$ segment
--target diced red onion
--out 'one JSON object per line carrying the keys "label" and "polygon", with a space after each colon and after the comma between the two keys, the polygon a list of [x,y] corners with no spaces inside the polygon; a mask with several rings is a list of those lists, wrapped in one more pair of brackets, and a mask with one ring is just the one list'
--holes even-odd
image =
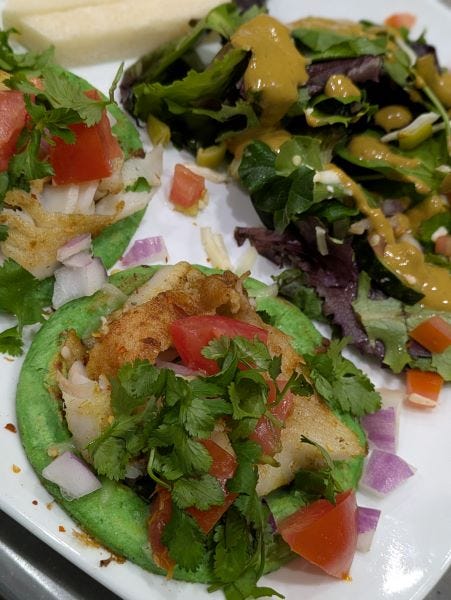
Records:
{"label": "diced red onion", "polygon": [[184,377],[195,376],[199,376],[201,373],[198,371],[189,368],[185,366],[178,363],[169,362],[161,360],[157,358],[155,362],[155,366],[159,368],[164,368],[172,370],[175,374]]}
{"label": "diced red onion", "polygon": [[78,298],[91,295],[100,289],[107,280],[107,275],[104,266],[99,258],[92,258],[91,262],[86,267],[69,267],[63,266],[55,271],[55,284],[52,302],[54,307],[58,308],[69,301]]}
{"label": "diced red onion", "polygon": [[126,466],[125,477],[125,478],[130,479],[136,479],[141,476],[144,475],[145,471],[145,466],[141,463],[143,462],[135,461],[131,463],[130,463]]}
{"label": "diced red onion", "polygon": [[57,254],[57,259],[59,262],[63,262],[70,257],[79,253],[85,250],[89,250],[91,246],[91,234],[83,234],[73,238],[66,243],[58,249]]}
{"label": "diced red onion", "polygon": [[168,259],[168,252],[162,235],[152,237],[136,240],[130,249],[121,260],[122,264],[125,266],[133,266],[143,264],[153,264],[159,262],[166,262]]}
{"label": "diced red onion", "polygon": [[394,407],[387,407],[380,410],[375,413],[369,414],[362,417],[361,423],[367,435],[368,441],[375,447],[385,451],[394,453],[396,451],[397,439],[397,426],[396,411]]}
{"label": "diced red onion", "polygon": [[357,512],[358,526],[357,549],[361,552],[368,552],[370,549],[374,535],[381,513],[381,511],[377,509],[364,507],[358,507]]}
{"label": "diced red onion", "polygon": [[102,484],[84,462],[73,453],[67,451],[58,457],[42,471],[42,476],[60,487],[61,492],[66,499],[71,500],[79,498],[91,493],[101,488]]}
{"label": "diced red onion", "polygon": [[384,495],[394,490],[402,483],[414,474],[415,470],[404,460],[395,454],[383,451],[375,448],[371,453],[365,467],[363,475],[360,484],[364,487],[379,494]]}

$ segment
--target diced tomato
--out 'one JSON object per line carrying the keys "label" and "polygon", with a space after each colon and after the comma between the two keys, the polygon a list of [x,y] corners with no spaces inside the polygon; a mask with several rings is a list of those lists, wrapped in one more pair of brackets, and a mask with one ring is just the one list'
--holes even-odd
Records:
{"label": "diced tomato", "polygon": [[21,92],[13,90],[0,91],[0,172],[7,170],[9,161],[15,151],[17,142],[21,132],[25,125],[27,116],[23,95]]}
{"label": "diced tomato", "polygon": [[409,335],[416,341],[431,352],[438,353],[444,352],[451,344],[451,325],[442,318],[438,316],[434,316],[419,324]]}
{"label": "diced tomato", "polygon": [[211,440],[200,440],[207,449],[213,460],[209,473],[219,481],[225,494],[225,499],[223,504],[219,506],[212,506],[206,510],[200,510],[194,507],[186,509],[189,514],[194,518],[204,533],[208,534],[237,497],[237,494],[226,491],[226,482],[233,477],[237,465],[235,457]]}
{"label": "diced tomato", "polygon": [[444,382],[443,378],[437,373],[428,372],[415,369],[409,369],[406,374],[406,385],[407,399],[411,402],[415,404],[432,407],[436,404]]}
{"label": "diced tomato", "polygon": [[[57,137],[54,138],[55,145],[50,148],[50,161],[55,173],[53,179],[54,183],[59,185],[89,181],[109,177],[113,171],[114,161],[122,156],[122,151],[116,137],[113,135],[106,111],[104,111],[99,122],[90,127],[81,122],[69,126],[76,137],[75,143],[69,144]],[[96,100],[99,96],[97,90],[90,90],[85,94]]]}
{"label": "diced tomato", "polygon": [[[274,456],[280,449],[281,428],[271,421],[267,416],[263,415],[258,421],[256,426],[250,437],[251,440],[255,441],[261,445],[264,454],[270,456]],[[275,391],[273,382],[269,381],[269,387],[270,391],[268,401],[270,412],[280,421],[284,423],[286,419],[293,410],[293,395],[290,393],[285,394],[283,400],[276,405],[271,407],[275,399]],[[283,389],[286,382],[278,381],[279,389]]]}
{"label": "diced tomato", "polygon": [[172,501],[170,491],[164,488],[158,487],[150,509],[150,517],[148,525],[148,536],[151,547],[153,559],[156,564],[167,571],[169,576],[171,576],[176,563],[171,558],[167,547],[163,544],[162,537],[164,529],[171,519],[172,511]]}
{"label": "diced tomato", "polygon": [[405,28],[409,30],[415,25],[416,21],[416,16],[410,13],[394,13],[388,17],[384,21],[385,25],[399,29],[401,28]]}
{"label": "diced tomato", "polygon": [[435,253],[443,255],[447,257],[451,257],[451,234],[441,236],[436,240],[435,245]]}
{"label": "diced tomato", "polygon": [[175,321],[170,325],[170,331],[173,343],[181,358],[184,365],[195,370],[202,370],[209,374],[215,374],[219,370],[215,361],[205,358],[201,353],[202,349],[212,340],[225,336],[232,338],[239,336],[252,340],[256,337],[266,344],[268,334],[265,329],[229,317],[217,315],[212,316],[206,315],[186,317]]}
{"label": "diced tomato", "polygon": [[174,170],[174,174],[169,198],[174,205],[182,209],[188,209],[196,205],[205,193],[205,178],[195,173],[181,164],[177,164]]}
{"label": "diced tomato", "polygon": [[292,515],[281,521],[278,525],[278,530],[282,537],[288,544],[292,550],[310,562],[318,566],[332,576],[343,579],[347,578],[352,561],[355,553],[357,541],[357,508],[355,494],[351,489],[336,496],[336,505],[324,499],[318,500],[306,507],[301,508]]}

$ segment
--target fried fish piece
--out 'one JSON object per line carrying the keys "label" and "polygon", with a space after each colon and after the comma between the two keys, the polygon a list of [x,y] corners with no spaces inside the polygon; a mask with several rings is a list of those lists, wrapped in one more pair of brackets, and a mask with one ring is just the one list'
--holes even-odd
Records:
{"label": "fried fish piece", "polygon": [[[206,276],[186,263],[182,263],[173,267],[176,271],[166,271],[165,276],[158,279],[156,286],[141,290],[138,294],[125,305],[124,310],[114,316],[114,320],[108,323],[106,331],[99,334],[90,352],[87,368],[90,378],[97,378],[102,374],[113,377],[123,364],[139,359],[146,359],[153,363],[159,354],[169,349],[172,345],[169,327],[172,322],[185,316],[218,314],[232,316],[242,320],[247,319],[251,313],[249,301],[243,289],[241,280],[231,272]],[[252,322],[263,325],[261,320],[252,309]]]}

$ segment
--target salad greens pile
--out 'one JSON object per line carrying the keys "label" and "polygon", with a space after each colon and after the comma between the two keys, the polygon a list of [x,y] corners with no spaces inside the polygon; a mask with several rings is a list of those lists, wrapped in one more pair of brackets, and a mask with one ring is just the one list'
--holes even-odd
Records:
{"label": "salad greens pile", "polygon": [[[132,115],[145,122],[150,115],[169,125],[173,142],[194,152],[206,146],[225,143],[232,161],[231,169],[247,191],[266,228],[237,228],[235,236],[239,245],[248,238],[258,251],[278,265],[293,267],[278,278],[279,289],[312,318],[329,321],[340,337],[347,336],[362,353],[371,355],[397,373],[407,366],[437,372],[446,380],[451,380],[451,348],[440,354],[430,352],[408,337],[413,327],[434,313],[451,324],[451,315],[446,299],[451,297],[450,257],[435,246],[438,235],[449,236],[451,221],[447,194],[451,189],[451,140],[448,110],[451,106],[451,76],[440,67],[435,50],[423,36],[413,41],[407,29],[364,23],[343,22],[310,17],[289,25],[293,45],[306,60],[308,79],[298,89],[297,97],[278,123],[265,122],[263,91],[246,88],[246,73],[257,53],[250,42],[249,49],[234,45],[234,34],[244,25],[248,32],[264,10],[255,6],[244,12],[232,3],[216,7],[185,36],[140,59],[126,71],[121,86],[123,104]],[[442,303],[428,304],[427,290],[436,284],[416,279],[422,267],[441,280]],[[387,262],[384,244],[399,258],[416,251],[421,268],[396,268]]]}

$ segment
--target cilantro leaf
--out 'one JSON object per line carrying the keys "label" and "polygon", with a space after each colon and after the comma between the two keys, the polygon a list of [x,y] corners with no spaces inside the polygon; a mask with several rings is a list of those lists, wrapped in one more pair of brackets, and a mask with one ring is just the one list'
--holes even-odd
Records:
{"label": "cilantro leaf", "polygon": [[163,531],[162,540],[167,547],[171,557],[181,569],[194,570],[203,562],[206,553],[205,536],[193,518],[183,511],[177,505],[173,505],[171,519]]}
{"label": "cilantro leaf", "polygon": [[238,441],[234,440],[232,444],[237,460],[237,467],[233,478],[229,481],[227,486],[228,490],[242,494],[252,495],[254,493],[258,478],[256,466],[262,454],[262,449],[261,445],[254,441],[247,439],[242,441]]}
{"label": "cilantro leaf", "polygon": [[185,428],[190,435],[202,439],[209,437],[214,428],[217,418],[231,412],[229,403],[220,398],[208,399],[210,398],[193,397],[189,404],[182,406],[180,411],[180,415]]}
{"label": "cilantro leaf", "polygon": [[214,537],[216,542],[214,561],[214,574],[220,581],[225,583],[232,582],[238,578],[241,574],[244,566],[248,564],[253,554],[252,539],[245,519],[240,515],[238,511],[232,509],[227,512],[224,525],[221,525],[216,528]]}
{"label": "cilantro leaf", "polygon": [[130,414],[132,410],[143,404],[151,397],[159,397],[163,390],[166,377],[166,371],[158,369],[145,360],[137,360],[133,363],[129,363],[120,367],[116,378],[111,379],[112,391],[112,405],[113,411],[116,415],[125,414]]}
{"label": "cilantro leaf", "polygon": [[20,334],[16,326],[5,330],[0,333],[0,353],[8,354],[11,356],[21,356],[23,349],[23,342]]}
{"label": "cilantro leaf", "polygon": [[119,437],[110,436],[103,441],[92,454],[94,467],[99,474],[104,475],[110,479],[117,481],[124,478],[127,464],[129,459],[129,455],[126,448],[125,440]]}
{"label": "cilantro leaf", "polygon": [[208,474],[204,474],[197,478],[186,478],[182,477],[174,482],[172,490],[172,500],[181,508],[195,507],[201,510],[206,510],[212,506],[221,506],[224,502],[224,493],[218,479]]}
{"label": "cilantro leaf", "polygon": [[308,355],[304,357],[310,370],[310,376],[318,392],[333,410],[344,413],[349,413],[356,417],[378,410],[380,406],[380,395],[375,391],[374,386],[366,375],[352,363],[341,355],[341,351],[347,340],[338,341],[333,340],[326,352],[313,355]]}
{"label": "cilantro leaf", "polygon": [[35,52],[15,53],[9,43],[9,36],[16,30],[11,29],[4,31],[0,31],[0,68],[8,73],[12,73],[23,69],[34,70],[39,70],[45,66],[53,60],[54,49],[51,47],[40,53]]}
{"label": "cilantro leaf", "polygon": [[301,442],[315,446],[321,454],[326,465],[321,469],[310,470],[306,469],[301,469],[296,475],[294,484],[296,489],[300,490],[309,496],[310,502],[314,499],[324,497],[330,502],[334,504],[336,494],[343,491],[341,487],[339,479],[335,472],[335,465],[327,451],[320,445],[304,436],[301,436]]}
{"label": "cilantro leaf", "polygon": [[43,320],[42,314],[43,308],[51,305],[51,301],[53,290],[53,280],[49,278],[41,281],[36,279],[27,271],[11,259],[7,259],[0,268],[0,310],[13,315],[16,315],[18,320],[18,330],[20,333],[24,325],[40,322]]}
{"label": "cilantro leaf", "polygon": [[75,79],[63,69],[48,67],[42,71],[43,79],[43,92],[46,99],[54,109],[62,108],[65,109],[71,109],[77,113],[82,121],[89,127],[100,121],[104,110],[110,101],[101,99],[89,97],[85,92],[84,87],[80,81]]}
{"label": "cilantro leaf", "polygon": [[242,371],[237,374],[235,381],[230,384],[228,390],[233,408],[233,418],[237,420],[246,417],[259,418],[265,413],[266,409],[268,394],[268,386],[261,374],[254,370]]}

